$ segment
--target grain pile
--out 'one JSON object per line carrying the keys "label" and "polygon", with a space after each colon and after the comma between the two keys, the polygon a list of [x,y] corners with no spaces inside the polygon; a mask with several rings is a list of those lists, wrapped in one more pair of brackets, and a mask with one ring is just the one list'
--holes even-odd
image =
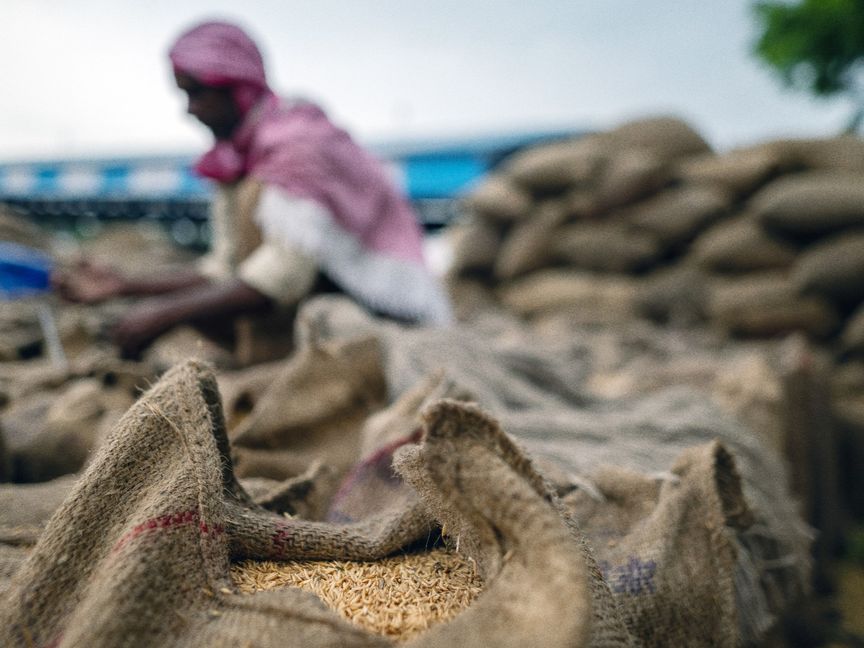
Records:
{"label": "grain pile", "polygon": [[231,575],[236,586],[245,594],[286,587],[296,587],[312,593],[345,618],[371,632],[402,641],[410,639],[433,625],[450,619],[469,606],[481,591],[482,583],[475,566],[459,554],[441,548],[425,552],[404,554],[372,562],[341,561],[271,562],[244,561],[232,566]]}

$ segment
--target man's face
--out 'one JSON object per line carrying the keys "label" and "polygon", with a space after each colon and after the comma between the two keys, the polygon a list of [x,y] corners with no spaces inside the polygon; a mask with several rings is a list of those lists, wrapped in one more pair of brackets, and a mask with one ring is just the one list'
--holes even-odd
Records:
{"label": "man's face", "polygon": [[217,139],[229,139],[240,123],[241,116],[233,98],[230,88],[222,88],[207,86],[202,84],[192,77],[181,72],[175,72],[175,80],[178,87],[186,93],[188,100],[187,112],[196,118],[203,124],[209,128]]}

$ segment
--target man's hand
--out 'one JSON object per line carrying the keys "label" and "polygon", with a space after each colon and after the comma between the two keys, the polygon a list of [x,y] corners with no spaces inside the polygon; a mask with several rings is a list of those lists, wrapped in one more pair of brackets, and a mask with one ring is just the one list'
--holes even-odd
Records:
{"label": "man's hand", "polygon": [[101,302],[124,294],[126,286],[126,278],[114,269],[106,266],[96,265],[85,260],[79,262],[72,270],[53,272],[51,278],[51,283],[55,290],[64,298],[71,301],[89,304]]}

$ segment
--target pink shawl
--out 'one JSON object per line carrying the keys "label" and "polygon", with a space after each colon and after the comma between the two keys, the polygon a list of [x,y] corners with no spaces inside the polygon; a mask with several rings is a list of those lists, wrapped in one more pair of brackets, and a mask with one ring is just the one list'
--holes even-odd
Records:
{"label": "pink shawl", "polygon": [[280,101],[267,86],[262,57],[255,43],[237,26],[219,22],[208,22],[197,26],[183,34],[171,49],[169,55],[175,70],[188,74],[204,84],[232,88],[235,100],[245,118],[230,140],[219,141],[195,164],[198,173],[220,182],[233,182],[246,176],[251,176],[283,189],[292,196],[311,199],[326,207],[340,228],[357,239],[365,248],[378,254],[423,265],[422,232],[412,208],[391,183],[380,163],[355,143],[345,131],[334,126],[319,107],[305,102],[289,103]]}

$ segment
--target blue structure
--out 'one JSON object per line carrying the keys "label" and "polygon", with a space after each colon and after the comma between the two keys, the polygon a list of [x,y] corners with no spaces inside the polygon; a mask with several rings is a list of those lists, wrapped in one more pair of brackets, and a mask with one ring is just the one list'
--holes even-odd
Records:
{"label": "blue structure", "polygon": [[[94,217],[101,219],[151,217],[170,221],[180,219],[204,220],[212,189],[210,183],[197,177],[191,169],[192,156],[152,156],[135,158],[80,159],[0,163],[0,202],[10,203],[37,218]],[[452,214],[452,202],[503,158],[521,148],[544,141],[577,136],[585,133],[571,130],[458,139],[402,142],[372,146],[371,150],[384,161],[397,183],[416,206],[425,226],[432,227],[445,223]]]}

